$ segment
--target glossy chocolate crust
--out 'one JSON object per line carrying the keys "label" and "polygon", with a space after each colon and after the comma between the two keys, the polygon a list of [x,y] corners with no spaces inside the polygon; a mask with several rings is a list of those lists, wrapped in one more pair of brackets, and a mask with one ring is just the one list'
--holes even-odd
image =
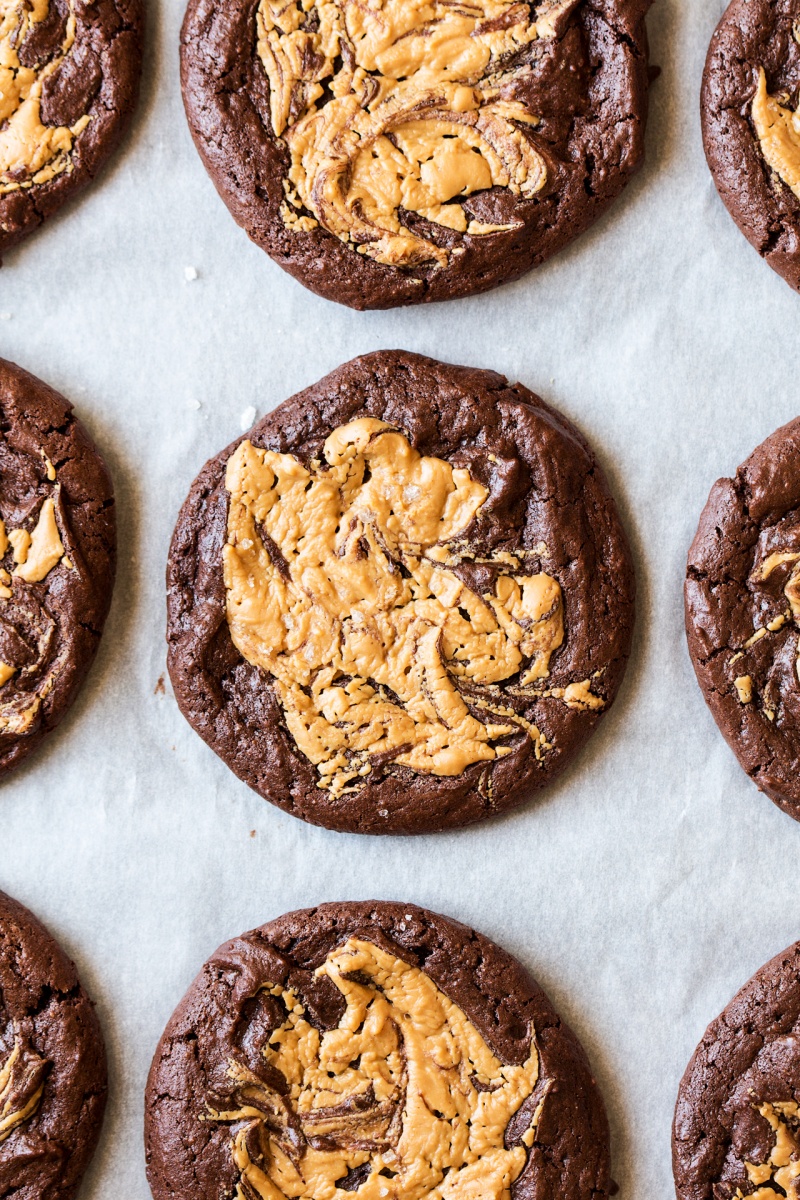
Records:
{"label": "glossy chocolate crust", "polygon": [[[74,47],[59,69],[45,81],[42,100],[42,120],[45,125],[71,125],[88,113],[92,119],[75,141],[71,157],[74,170],[63,172],[48,182],[0,196],[0,255],[24,239],[69,199],[90,185],[120,142],[137,102],[142,61],[144,14],[142,0],[81,0],[75,5],[76,31]],[[21,47],[20,58],[27,66],[47,62],[55,52],[63,36],[68,10],[65,0],[50,0],[50,12],[46,20],[31,32]]]}
{"label": "glossy chocolate crust", "polygon": [[[64,548],[74,566],[71,571],[60,563],[39,583],[25,584],[14,578],[11,599],[0,601],[0,661],[21,668],[31,661],[35,639],[30,613],[55,627],[41,669],[60,659],[62,664],[30,730],[20,735],[0,730],[0,777],[29,756],[68,711],[93,661],[111,601],[116,560],[116,526],[112,483],[104,462],[65,398],[19,367],[0,359],[0,515],[8,527],[30,527],[44,497],[53,496],[57,485],[56,511]],[[18,689],[15,676],[0,690],[0,704]],[[48,481],[44,454],[56,469],[56,481]]]}
{"label": "glossy chocolate crust", "polygon": [[328,979],[314,980],[313,972],[331,950],[351,936],[371,940],[412,965],[421,967],[474,1024],[496,1056],[506,1063],[523,1063],[528,1056],[533,1032],[540,1058],[540,1082],[524,1107],[528,1117],[547,1090],[535,1142],[525,1167],[510,1191],[513,1200],[604,1200],[610,1189],[609,1131],[603,1101],[581,1045],[554,1011],[546,996],[517,961],[480,934],[456,922],[414,906],[385,902],[327,904],[291,913],[223,945],[205,965],[173,1015],[156,1050],[147,1086],[145,1129],[148,1180],[155,1200],[217,1200],[231,1196],[236,1174],[230,1152],[230,1128],[198,1120],[204,1096],[226,1086],[226,1070],[230,1054],[240,1057],[245,1043],[256,1056],[271,1029],[259,1029],[250,1000],[265,981],[294,988],[322,1029],[336,1025],[342,1010],[341,997]]}
{"label": "glossy chocolate crust", "polygon": [[756,250],[794,289],[800,291],[800,202],[783,182],[771,172],[762,155],[750,114],[760,66],[765,70],[769,94],[788,92],[796,106],[800,84],[800,48],[794,36],[794,27],[800,18],[800,0],[732,0],[713,36],[706,61],[701,98],[703,136],[706,156],[720,195],[735,222]]}
{"label": "glossy chocolate crust", "polygon": [[[451,366],[401,351],[382,351],[355,359],[280,406],[247,434],[254,444],[311,460],[334,428],[367,414],[400,428],[418,450],[466,467],[491,493],[465,535],[481,552],[548,546],[547,557],[526,559],[528,572],[543,570],[559,580],[565,603],[565,643],[553,657],[548,687],[564,686],[602,672],[591,685],[610,707],[621,682],[630,648],[634,616],[634,577],[627,541],[600,467],[587,443],[573,426],[529,391],[492,372]],[[221,553],[226,537],[228,499],[224,484],[225,464],[242,437],[207,463],[193,484],[176,524],[168,564],[168,665],[177,701],[189,722],[240,778],[272,803],[312,823],[344,831],[379,833],[428,832],[472,823],[512,807],[557,776],[592,733],[603,713],[572,710],[558,699],[503,699],[542,731],[553,747],[538,762],[533,741],[524,732],[512,738],[513,752],[489,764],[476,762],[454,777],[424,775],[395,764],[376,765],[361,790],[335,797],[317,785],[317,768],[296,749],[267,676],[242,658],[231,639],[226,618]],[[492,568],[466,563],[456,570],[478,593],[493,585]]]}
{"label": "glossy chocolate crust", "polygon": [[[689,553],[685,591],[685,620],[690,654],[703,694],[719,727],[746,772],[771,799],[793,818],[800,819],[800,691],[796,669],[798,630],[793,619],[759,640],[731,665],[731,658],[755,633],[787,611],[788,602],[783,592],[791,564],[777,570],[764,584],[753,581],[753,572],[767,554],[781,550],[800,550],[800,418],[774,432],[738,469],[734,478],[719,480],[713,487]],[[746,705],[739,701],[733,679],[748,675],[753,679],[755,699]],[[766,718],[763,697],[768,697],[775,719]]]}
{"label": "glossy chocolate crust", "polygon": [[673,1167],[678,1200],[731,1200],[738,1194],[749,1195],[757,1188],[748,1178],[744,1162],[765,1163],[776,1139],[766,1119],[756,1109],[765,1102],[800,1101],[800,943],[796,943],[762,967],[736,995],[724,1011],[708,1027],[687,1068],[680,1085],[673,1127]]}
{"label": "glossy chocolate crust", "polygon": [[554,40],[537,45],[538,61],[531,81],[519,92],[532,111],[543,115],[531,139],[547,160],[549,180],[543,193],[526,200],[499,188],[477,194],[463,205],[480,222],[522,221],[518,229],[483,237],[471,237],[426,224],[426,234],[445,246],[460,245],[467,251],[445,268],[401,269],[370,261],[326,231],[290,232],[278,212],[284,199],[282,183],[288,158],[271,131],[268,80],[254,49],[257,0],[190,0],[182,31],[181,70],[184,102],[194,141],[216,188],[239,225],[284,269],[315,293],[357,309],[386,308],[480,293],[521,275],[549,258],[591,225],[618,195],[643,161],[649,64],[644,16],[651,0],[583,0]]}
{"label": "glossy chocolate crust", "polygon": [[0,891],[0,1067],[14,1044],[15,1030],[47,1064],[43,1093],[37,1111],[0,1143],[0,1196],[13,1200],[72,1200],[97,1145],[106,1104],[107,1084],[106,1060],[102,1034],[93,1006],[78,980],[75,967],[40,922],[25,908]]}

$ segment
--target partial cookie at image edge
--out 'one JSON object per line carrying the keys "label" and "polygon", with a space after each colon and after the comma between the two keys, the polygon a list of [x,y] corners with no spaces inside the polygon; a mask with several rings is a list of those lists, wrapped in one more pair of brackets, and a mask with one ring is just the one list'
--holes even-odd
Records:
{"label": "partial cookie at image edge", "polygon": [[0,359],[0,414],[4,420],[0,443],[0,778],[31,755],[68,712],[94,660],[111,601],[116,566],[116,527],[113,485],[104,461],[66,398],[18,366]]}
{"label": "partial cookie at image edge", "polygon": [[712,489],[689,552],[685,588],[685,622],[690,656],[701,690],[719,728],[747,775],[784,811],[800,820],[800,787],[797,768],[800,760],[800,668],[798,664],[798,632],[800,609],[795,591],[796,565],[800,560],[800,417],[769,436],[738,469],[734,478],[720,479]]}
{"label": "partial cookie at image edge", "polygon": [[[436,1128],[463,1130],[468,1110],[479,1127],[487,1104],[508,1105],[501,1120],[503,1144],[492,1153],[515,1178],[515,1195],[522,1200],[545,1194],[559,1200],[606,1200],[610,1186],[609,1132],[603,1101],[582,1047],[520,964],[485,937],[452,920],[411,905],[382,901],[328,904],[291,913],[222,946],[205,965],[172,1016],[153,1058],[145,1100],[148,1180],[155,1200],[191,1193],[196,1200],[232,1195],[244,1178],[255,1195],[276,1195],[266,1174],[293,1173],[268,1130],[285,1142],[278,1126],[288,1120],[296,1128],[299,1159],[326,1178],[337,1176],[353,1194],[377,1195],[376,1181],[394,1195],[411,1169],[422,1170],[422,1158],[406,1163],[403,1151],[425,1126],[436,1143]],[[296,1125],[297,1077],[281,1103],[281,1114],[262,1122],[255,1114],[284,1090],[279,1077],[288,1064],[280,1030],[288,1021],[310,1055],[305,1068],[309,1089],[338,1088],[352,1125],[367,1124],[354,1154],[345,1125],[336,1125],[335,1112],[328,1104],[329,1135],[317,1140],[311,1116],[302,1106]],[[463,1164],[464,1147],[456,1136],[448,1153],[427,1165],[431,1185]],[[405,1043],[414,1084],[415,1104],[396,1047]],[[417,1057],[431,1038],[429,1075],[417,1074]],[[368,1003],[376,1021],[358,1029],[356,1010]],[[446,1095],[454,1073],[461,1081],[451,1111]],[[362,1050],[349,1064],[334,1064],[339,1052]],[[448,1044],[452,1070],[432,1047]],[[487,1165],[486,1196],[498,1195],[488,1181],[499,1161]],[[256,1104],[238,1117],[243,1092]],[[434,1116],[432,1087],[446,1110]],[[331,1064],[327,1072],[312,1069],[317,1059]],[[360,1112],[349,1093],[365,1096]],[[424,1030],[415,1018],[425,1011]]]}
{"label": "partial cookie at image edge", "polygon": [[[554,0],[536,5],[536,16],[513,4],[481,24],[477,10],[443,10],[474,57],[477,35],[500,39],[512,16],[523,26],[496,64],[484,61],[433,89],[423,80],[426,99],[403,97],[418,73],[415,68],[394,86],[395,101],[384,104],[386,87],[370,54],[351,80],[345,55],[335,56],[322,17],[238,0],[221,15],[216,0],[190,0],[182,30],[181,73],[184,104],[196,147],[216,187],[237,223],[285,270],[317,294],[357,309],[385,308],[476,294],[516,278],[553,256],[597,220],[616,199],[643,162],[648,96],[647,0]],[[434,118],[468,148],[446,167],[416,144]],[[375,214],[371,199],[392,192],[400,175],[405,179],[391,213]],[[370,176],[381,163],[381,184],[359,196],[343,180]],[[355,143],[374,147],[362,170],[347,165]],[[273,106],[273,93],[292,71],[301,72],[287,96]],[[331,135],[321,125],[331,92],[337,115]],[[433,62],[423,36],[418,39],[425,80]],[[414,261],[396,266],[391,247],[401,244]],[[478,180],[475,152],[480,146],[489,179]],[[386,52],[390,57],[412,43],[404,36]],[[355,142],[347,122],[367,123]],[[367,90],[376,102],[357,95],[365,69]],[[530,49],[531,23],[543,30]],[[479,25],[465,33],[460,27],[468,17]],[[357,43],[368,50],[374,39],[367,35]],[[444,63],[461,62],[442,51]],[[347,127],[337,134],[339,114]]]}
{"label": "partial cookie at image edge", "polygon": [[0,47],[6,46],[7,83],[5,97],[0,94],[0,257],[26,239],[64,205],[92,185],[122,141],[138,101],[144,39],[144,6],[142,0],[107,0],[101,5],[78,4],[71,0],[43,0],[33,5],[14,0],[0,19]]}
{"label": "partial cookie at image edge", "polygon": [[705,154],[720,197],[742,233],[771,267],[796,291],[800,291],[800,9],[797,0],[731,0],[712,38],[703,75],[701,109]]}
{"label": "partial cookie at image edge", "polygon": [[17,902],[0,891],[0,1195],[20,1200],[73,1200],[98,1143],[106,1104],[107,1070],[102,1032],[92,1003],[80,983],[74,965],[36,917]]}
{"label": "partial cookie at image edge", "polygon": [[791,1195],[800,1169],[800,943],[795,943],[769,961],[740,989],[721,1014],[709,1025],[681,1080],[674,1117],[672,1145],[674,1180],[678,1200],[733,1200],[737,1197]]}

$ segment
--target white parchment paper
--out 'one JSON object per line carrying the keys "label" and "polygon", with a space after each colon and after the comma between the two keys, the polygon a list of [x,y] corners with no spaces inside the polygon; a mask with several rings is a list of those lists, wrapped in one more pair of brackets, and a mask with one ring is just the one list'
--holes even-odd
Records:
{"label": "white parchment paper", "polygon": [[[66,945],[98,1005],[110,1049],[112,1094],[101,1146],[81,1200],[148,1200],[141,1135],[145,1076],[162,1027],[199,967],[221,941],[290,909],[332,899],[409,899],[476,926],[524,961],[583,1040],[602,1085],[612,1122],[615,1175],[629,1200],[671,1195],[670,1124],[679,1077],[706,1025],[757,967],[800,934],[797,868],[800,828],[754,789],[719,736],[694,680],[683,636],[681,590],[687,549],[710,486],[800,408],[800,301],[742,239],[716,196],[700,142],[698,95],[706,48],[724,0],[656,0],[649,21],[653,61],[664,69],[653,89],[647,166],[612,212],[566,253],[518,283],[470,301],[362,315],[314,297],[284,274],[238,230],[211,186],[191,143],[179,98],[177,48],[183,0],[151,0],[145,92],[131,137],[108,174],[85,198],[7,258],[0,274],[0,351],[66,393],[101,446],[114,472],[120,522],[120,568],[112,612],[94,671],[72,712],[44,750],[0,788],[0,887],[31,907]],[[458,833],[413,839],[363,838],[317,830],[267,805],[234,777],[183,721],[170,692],[156,688],[164,669],[164,565],[177,510],[200,464],[240,432],[241,414],[252,405],[259,415],[352,355],[393,346],[504,372],[540,393],[580,425],[607,470],[635,549],[640,597],[636,647],[620,699],[579,762],[544,796],[505,818]]]}

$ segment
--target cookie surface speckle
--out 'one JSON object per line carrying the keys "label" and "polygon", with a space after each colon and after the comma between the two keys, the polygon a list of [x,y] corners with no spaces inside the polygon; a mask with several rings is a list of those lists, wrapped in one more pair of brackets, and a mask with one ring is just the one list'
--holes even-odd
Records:
{"label": "cookie surface speckle", "polygon": [[102,1124],[107,1092],[106,1060],[101,1030],[92,1004],[79,982],[74,965],[31,912],[0,892],[0,1196],[23,1200],[73,1200],[95,1148]]}
{"label": "cookie surface speckle", "polygon": [[463,825],[505,810],[554,778],[591,734],[616,695],[628,656],[633,622],[634,580],[625,534],[597,462],[578,431],[531,393],[490,372],[454,367],[402,352],[379,352],[353,361],[281,406],[209,463],[195,481],[177,522],[168,565],[168,662],[176,697],[189,722],[233,770],[261,795],[295,815],[330,828],[366,832],[421,832]]}
{"label": "cookie surface speckle", "polygon": [[[321,1193],[400,1198],[427,1195],[447,1179],[447,1195],[460,1196],[459,1171],[467,1194],[497,1197],[510,1193],[521,1200],[548,1195],[553,1200],[602,1200],[610,1190],[608,1128],[602,1099],[582,1048],[520,964],[479,933],[416,906],[378,902],[330,904],[289,914],[222,946],[203,968],[169,1022],[153,1060],[146,1095],[147,1176],[155,1199],[307,1195],[302,1176],[328,1181]],[[472,1145],[469,1120],[486,1138],[480,1147]],[[483,1124],[490,1111],[498,1115],[498,1127]]]}

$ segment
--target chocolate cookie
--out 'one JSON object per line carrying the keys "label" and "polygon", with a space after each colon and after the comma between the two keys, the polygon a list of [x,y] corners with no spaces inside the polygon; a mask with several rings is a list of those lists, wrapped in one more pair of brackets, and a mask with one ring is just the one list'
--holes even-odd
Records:
{"label": "chocolate cookie", "polygon": [[101,1030],[93,1006],[78,980],[74,965],[34,915],[0,891],[0,1196],[15,1200],[68,1200],[75,1195],[98,1141],[105,1107],[107,1088],[106,1060]]}
{"label": "chocolate cookie", "polygon": [[24,238],[73,195],[89,185],[118,144],[137,99],[142,53],[143,10],[140,0],[6,0],[0,11],[0,254]]}
{"label": "chocolate cookie", "polygon": [[794,288],[800,292],[800,0],[732,0],[713,36],[705,68],[702,93],[703,134],[707,159],[722,199],[742,232],[770,265]]}
{"label": "chocolate cookie", "polygon": [[645,13],[651,0],[473,0],[456,6],[448,0],[391,0],[373,7],[346,0],[189,0],[182,36],[182,86],[187,116],[203,162],[236,221],[277,263],[315,293],[359,309],[392,307],[483,292],[545,261],[589,226],[620,193],[643,159],[648,77]]}
{"label": "chocolate cookie", "polygon": [[111,599],[115,562],[115,518],[112,485],[105,464],[66,400],[48,386],[13,364],[0,360],[0,776],[28,756],[61,719],[73,701],[95,655]]}
{"label": "chocolate cookie", "polygon": [[680,1085],[673,1128],[673,1164],[678,1200],[728,1200],[751,1196],[759,1200],[776,1200],[797,1195],[797,1182],[800,1177],[800,943],[795,943],[756,973],[706,1031],[689,1064]]}
{"label": "chocolate cookie", "polygon": [[425,832],[469,823],[513,806],[555,777],[590,735],[617,693],[630,649],[635,586],[627,542],[602,473],[587,443],[569,423],[526,389],[491,372],[455,367],[403,352],[379,352],[354,360],[288,401],[207,464],[192,486],[174,532],[168,567],[168,662],[176,697],[185,717],[236,774],[267,799],[311,823],[357,832]]}
{"label": "chocolate cookie", "polygon": [[771,799],[793,817],[800,820],[800,648],[797,641],[800,618],[800,418],[773,433],[739,468],[734,479],[719,480],[713,487],[689,554],[685,592],[686,625],[691,657],[702,691],[719,727],[746,772]]}
{"label": "chocolate cookie", "polygon": [[370,902],[330,904],[289,914],[223,945],[203,968],[169,1022],[153,1060],[146,1093],[147,1176],[155,1200],[319,1200],[352,1194],[359,1200],[420,1200],[424,1197],[493,1200],[602,1200],[609,1194],[609,1134],[603,1102],[583,1050],[522,965],[483,936],[451,920],[410,905]]}

